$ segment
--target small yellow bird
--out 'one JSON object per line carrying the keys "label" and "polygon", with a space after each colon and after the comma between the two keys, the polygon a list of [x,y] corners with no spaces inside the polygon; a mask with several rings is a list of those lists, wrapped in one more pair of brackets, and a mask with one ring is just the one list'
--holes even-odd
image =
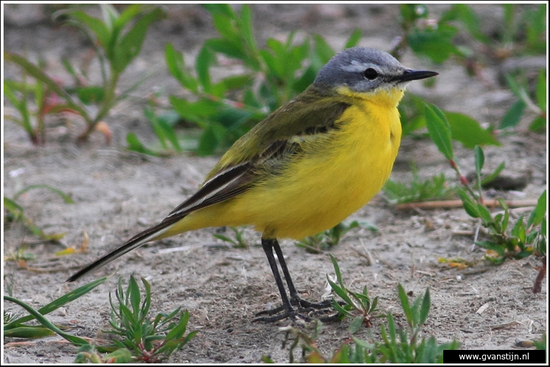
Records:
{"label": "small yellow bird", "polygon": [[[403,96],[407,82],[435,76],[437,72],[408,70],[389,54],[375,49],[355,47],[345,50],[335,56],[321,69],[313,83],[302,93],[275,111],[238,140],[221,158],[198,191],[172,211],[162,222],[136,235],[118,248],[85,267],[67,280],[72,281],[142,245],[147,242],[206,227],[252,225],[263,235],[261,241],[282,299],[282,306],[256,315],[268,315],[254,320],[271,322],[285,318],[306,317],[298,311],[328,307],[331,302],[311,303],[300,298],[292,281],[277,239],[286,238],[301,239],[333,227],[367,203],[382,187],[390,175],[401,141],[401,127],[397,106]],[[283,284],[274,254],[276,254],[288,287],[288,296]]]}

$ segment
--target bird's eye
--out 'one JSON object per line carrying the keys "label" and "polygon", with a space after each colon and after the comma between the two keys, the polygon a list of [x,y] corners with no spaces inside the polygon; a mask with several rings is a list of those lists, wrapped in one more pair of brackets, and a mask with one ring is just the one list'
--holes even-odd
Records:
{"label": "bird's eye", "polygon": [[370,80],[373,80],[377,78],[378,76],[378,74],[376,70],[372,68],[367,68],[363,73],[364,77]]}

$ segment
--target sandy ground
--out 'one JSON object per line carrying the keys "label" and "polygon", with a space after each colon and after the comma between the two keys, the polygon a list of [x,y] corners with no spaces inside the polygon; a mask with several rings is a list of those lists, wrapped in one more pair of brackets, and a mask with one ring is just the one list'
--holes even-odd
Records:
{"label": "sandy ground", "polygon": [[[35,270],[20,268],[13,262],[4,262],[4,291],[38,308],[92,278],[71,285],[62,282],[80,267],[159,220],[194,191],[218,158],[200,158],[184,155],[163,159],[142,156],[125,150],[125,135],[132,130],[146,142],[154,142],[153,134],[141,110],[150,92],[158,90],[165,103],[169,94],[184,94],[168,73],[164,61],[164,42],[169,41],[191,61],[206,38],[216,35],[207,11],[198,6],[170,6],[168,19],[153,26],[140,55],[123,76],[122,85],[128,85],[145,71],[154,74],[131,98],[120,103],[106,120],[113,131],[113,143],[106,145],[101,134],[93,135],[88,145],[78,146],[73,143],[83,126],[67,127],[54,121],[49,125],[47,146],[37,148],[30,145],[22,131],[10,122],[4,125],[4,194],[9,197],[28,184],[47,184],[71,194],[76,204],[68,205],[47,190],[32,190],[19,199],[27,214],[47,232],[66,232],[60,244],[40,243],[17,225],[4,231],[4,255],[24,245],[37,259],[26,264]],[[416,297],[430,287],[433,305],[424,332],[442,342],[458,339],[464,349],[513,349],[518,341],[538,339],[547,327],[547,284],[544,280],[542,293],[533,294],[531,289],[540,262],[532,257],[519,261],[510,260],[497,267],[482,262],[482,250],[471,251],[473,236],[452,234],[457,230],[475,230],[477,224],[462,209],[400,212],[378,195],[372,202],[350,217],[374,224],[380,230],[354,229],[329,252],[338,259],[346,283],[358,291],[367,285],[372,295],[380,297],[380,310],[392,312],[402,320],[396,289],[399,282]],[[191,311],[189,329],[201,331],[185,348],[172,356],[170,362],[216,363],[259,362],[262,355],[269,355],[277,362],[288,362],[288,350],[280,348],[284,336],[277,329],[286,323],[262,324],[251,322],[255,313],[278,304],[279,296],[257,235],[252,229],[245,232],[251,248],[238,250],[214,238],[213,233],[233,233],[223,228],[197,231],[147,245],[94,273],[94,277],[117,273],[96,290],[48,316],[53,322],[71,327],[73,334],[94,338],[100,329],[108,327],[109,307],[108,294],[114,290],[119,275],[125,279],[131,274],[147,278],[153,287],[153,312],[167,312],[179,307]],[[392,25],[399,13],[396,5],[255,5],[252,12],[260,46],[269,37],[285,38],[289,31],[298,30],[298,35],[320,33],[337,51],[355,27],[363,29],[361,45],[386,49],[400,31]],[[436,68],[440,72],[434,89],[424,89],[420,82],[408,88],[444,109],[468,114],[480,121],[497,123],[514,100],[513,94],[498,85],[496,68],[482,70],[491,88],[466,75],[462,68],[451,63],[434,67],[408,53],[401,62],[410,67]],[[73,29],[53,27],[43,5],[10,5],[6,7],[5,50],[46,58],[51,75],[65,75],[59,62],[61,55],[79,63],[90,47],[83,36]],[[546,187],[546,135],[526,132],[526,119],[514,134],[498,137],[504,146],[485,148],[487,171],[506,161],[505,175],[528,178],[527,186],[519,192],[497,192],[507,199],[536,199]],[[281,242],[294,281],[304,298],[318,301],[326,289],[326,274],[334,274],[328,253],[313,255],[295,246],[291,240]],[[414,160],[423,178],[443,171],[452,180],[454,175],[431,141],[405,137],[391,179],[402,181],[411,180],[409,162]],[[56,363],[73,361],[77,348],[51,337],[16,346],[4,339],[4,363]],[[329,355],[348,337],[348,320],[325,324],[317,345]],[[86,232],[89,237],[88,252],[60,258],[53,255],[65,246],[80,246]],[[458,271],[438,262],[439,257],[467,259],[477,264]],[[461,167],[468,172],[473,165],[473,152],[455,145]],[[501,10],[498,6],[477,8],[484,17],[484,27],[495,27],[493,14]],[[377,261],[369,266],[362,255],[368,249]],[[6,311],[23,312],[12,304],[4,304]],[[372,330],[375,336],[383,319],[376,319]],[[361,330],[357,336],[367,338],[367,330]],[[8,77],[15,69],[6,68]],[[430,10],[441,11],[441,5]]]}

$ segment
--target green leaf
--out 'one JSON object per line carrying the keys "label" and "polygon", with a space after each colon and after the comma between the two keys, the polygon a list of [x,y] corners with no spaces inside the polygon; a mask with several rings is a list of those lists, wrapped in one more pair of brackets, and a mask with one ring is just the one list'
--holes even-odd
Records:
{"label": "green leaf", "polygon": [[[102,277],[76,289],[68,293],[44,306],[37,311],[41,314],[45,315],[71,302],[85,294],[104,282],[108,277]],[[4,330],[10,329],[16,327],[21,324],[33,320],[35,317],[32,315],[27,315],[29,316],[22,317],[12,321],[8,324],[4,326]]]}
{"label": "green leaf", "polygon": [[172,126],[165,120],[161,118],[159,118],[157,122],[160,127],[164,133],[164,136],[169,140],[172,145],[172,146],[177,152],[181,152],[182,151],[182,147],[179,143],[177,136]]}
{"label": "green leaf", "polygon": [[524,111],[526,104],[521,100],[517,100],[508,110],[505,115],[501,121],[499,128],[500,129],[510,128],[514,127],[519,123]]}
{"label": "green leaf", "polygon": [[441,110],[434,105],[426,104],[425,107],[426,124],[429,134],[441,153],[449,160],[453,159],[453,150],[451,140],[451,131],[449,123]]}
{"label": "green leaf", "polygon": [[462,143],[464,147],[471,149],[476,145],[494,145],[499,146],[501,145],[490,129],[483,129],[476,120],[464,114],[452,112],[445,112],[444,114],[448,121],[451,131],[452,138]]}
{"label": "green leaf", "polygon": [[338,283],[343,287],[343,282],[339,266],[336,259],[333,255],[329,254],[334,268]]}
{"label": "green leaf", "polygon": [[431,299],[430,295],[429,288],[427,288],[424,296],[420,310],[420,317],[419,324],[417,325],[422,325],[426,322],[429,312],[431,305]]}
{"label": "green leaf", "polygon": [[48,336],[55,335],[55,332],[45,327],[41,326],[19,326],[8,330],[4,330],[4,337],[8,337],[25,338],[27,339],[32,338],[40,338]]}
{"label": "green leaf", "polygon": [[256,42],[252,30],[252,20],[251,7],[247,4],[243,4],[241,10],[241,28],[240,26],[241,35],[244,39],[248,47],[254,54],[257,53],[257,49]]}
{"label": "green leaf", "polygon": [[341,298],[349,305],[353,305],[353,301],[351,299],[348,295],[345,289],[332,281],[327,276],[327,280],[329,284],[335,293]]}
{"label": "green leaf", "polygon": [[148,106],[144,106],[143,111],[145,116],[150,122],[158,139],[161,144],[163,149],[167,150],[168,146],[166,142],[166,137],[164,131],[161,127],[159,123],[159,120],[155,114],[152,108]]}
{"label": "green leaf", "polygon": [[357,46],[358,42],[360,41],[361,37],[362,34],[360,29],[356,29],[350,36],[347,41],[344,47],[345,49]]}
{"label": "green leaf", "polygon": [[492,173],[486,176],[481,180],[481,184],[482,186],[487,184],[491,182],[498,177],[501,172],[505,167],[505,162],[502,162]]}
{"label": "green leaf", "polygon": [[360,330],[361,327],[365,318],[363,315],[362,315],[355,317],[351,322],[349,328],[350,333],[353,334]]}
{"label": "green leaf", "polygon": [[[99,19],[93,17],[89,15],[82,11],[75,11],[70,9],[67,11],[62,11],[55,13],[54,17],[64,14],[68,15],[69,19],[67,22],[74,24],[81,28],[86,27],[93,32],[101,46],[105,49],[108,47],[110,40],[111,34],[107,26]],[[75,24],[74,20],[75,20],[81,24]]]}
{"label": "green leaf", "polygon": [[522,88],[516,79],[516,78],[509,74],[505,74],[504,76],[508,86],[512,92],[516,97],[521,98],[521,92]]}
{"label": "green leaf", "polygon": [[102,101],[104,97],[105,92],[103,87],[99,86],[88,86],[84,87],[79,87],[77,90],[77,96],[81,102],[87,105],[96,104]]}
{"label": "green leaf", "polygon": [[57,327],[48,320],[38,311],[33,308],[29,305],[22,301],[6,295],[4,295],[4,300],[12,302],[17,304],[22,307],[34,317],[40,324],[56,333],[67,340],[71,343],[78,346],[89,344],[86,340],[64,332]]}
{"label": "green leaf", "polygon": [[212,55],[210,51],[207,47],[203,47],[197,56],[195,66],[199,83],[202,85],[203,89],[206,93],[210,93],[211,87],[212,87],[210,77],[210,64],[212,63],[213,59]]}
{"label": "green leaf", "polygon": [[217,113],[217,110],[221,108],[222,103],[220,102],[204,99],[202,99],[196,102],[190,102],[184,99],[178,98],[174,96],[169,97],[172,106],[177,113],[183,118],[189,121],[196,123],[202,127],[207,128],[203,121]]}
{"label": "green leaf", "polygon": [[27,73],[39,81],[44,83],[50,90],[66,100],[67,104],[73,109],[77,111],[81,116],[88,120],[87,116],[88,116],[87,112],[79,105],[74,102],[71,97],[66,91],[50,78],[39,68],[22,57],[16,54],[5,52],[4,55],[4,60],[12,62],[18,65],[24,69]]}
{"label": "green leaf", "polygon": [[411,308],[409,302],[408,297],[402,285],[398,283],[398,294],[402,308],[404,312],[406,318],[410,325],[411,324],[412,324],[414,320],[414,316]]}
{"label": "green leaf", "polygon": [[[144,11],[142,4],[133,4],[126,7],[122,13],[114,18],[114,28],[121,30],[125,27],[127,23],[128,23],[137,16]],[[115,11],[116,13],[116,9],[112,9]]]}
{"label": "green leaf", "polygon": [[119,30],[116,26],[116,20],[118,19],[119,15],[118,11],[116,9],[113,5],[107,4],[100,4],[101,12],[102,10],[103,21],[106,25],[110,31],[111,35],[115,34],[115,38]]}
{"label": "green leaf", "polygon": [[212,16],[213,22],[216,29],[222,37],[233,42],[239,42],[239,30],[235,26],[235,17],[228,17],[227,15],[220,13],[213,13]]}
{"label": "green leaf", "polygon": [[268,67],[269,73],[274,75],[282,80],[284,77],[284,73],[283,69],[285,67],[281,64],[283,61],[282,59],[272,55],[269,51],[265,50],[260,50],[259,52],[267,67]]}
{"label": "green leaf", "polygon": [[529,218],[527,223],[527,227],[535,226],[542,222],[546,213],[547,209],[547,191],[545,190],[540,196],[537,202],[537,204],[535,208],[532,212]]}
{"label": "green leaf", "polygon": [[110,60],[116,72],[121,73],[135,57],[140,51],[147,32],[148,27],[154,22],[167,16],[161,8],[154,8],[150,13],[146,14],[140,19],[136,23],[126,35],[122,39],[116,47],[114,51],[114,59]]}
{"label": "green leaf", "polygon": [[428,29],[420,32],[418,29],[413,30],[407,37],[408,44],[414,52],[429,57],[434,62],[439,64],[445,61],[453,54],[460,54],[460,52],[452,42],[453,37],[457,29],[449,25],[442,25],[440,24],[436,30],[432,30]]}
{"label": "green leaf", "polygon": [[134,315],[138,315],[140,310],[141,297],[139,287],[134,277],[135,276],[131,276],[129,282],[127,291],[127,295],[128,295],[130,299],[130,303],[132,308],[132,312]]}
{"label": "green leaf", "polygon": [[159,155],[155,152],[147,148],[140,142],[135,133],[128,133],[126,137],[126,142],[127,140],[128,145],[127,149],[132,151],[136,151],[136,152],[153,156]]}
{"label": "green leaf", "polygon": [[481,219],[487,224],[492,222],[493,220],[492,216],[488,209],[483,204],[477,203],[476,202],[477,208],[477,210],[480,215]]}
{"label": "green leaf", "polygon": [[185,70],[185,65],[183,55],[174,49],[171,43],[167,43],[165,50],[165,57],[168,68],[170,72],[183,87],[188,89],[195,93],[198,92],[198,84],[197,80],[190,75]]}
{"label": "green leaf", "polygon": [[480,146],[476,145],[474,150],[475,164],[478,181],[480,181],[480,176],[484,163],[485,157],[482,149]]}
{"label": "green leaf", "polygon": [[213,154],[215,150],[219,147],[221,140],[218,138],[220,129],[226,130],[220,124],[216,123],[212,123],[206,128],[200,138],[199,143],[197,150],[197,154],[200,156],[205,156]]}
{"label": "green leaf", "polygon": [[478,208],[478,203],[473,200],[466,192],[461,189],[458,190],[460,196],[463,203],[464,208],[468,215],[469,215],[474,218],[479,218],[481,215]]}
{"label": "green leaf", "polygon": [[254,79],[253,74],[245,74],[241,75],[237,75],[228,77],[219,82],[224,85],[224,89],[229,90],[237,89],[242,88],[246,88],[251,86]]}
{"label": "green leaf", "polygon": [[311,58],[311,62],[314,67],[318,70],[328,62],[335,54],[335,52],[322,36],[315,34],[314,37],[314,46],[313,53]]}
{"label": "green leaf", "polygon": [[205,42],[205,46],[210,48],[214,51],[227,55],[229,57],[238,59],[242,60],[246,60],[247,58],[246,54],[241,44],[237,43],[229,42],[224,39],[218,38],[216,39],[209,39]]}
{"label": "green leaf", "polygon": [[203,4],[202,6],[207,10],[214,15],[215,14],[222,14],[230,18],[235,19],[236,17],[235,13],[229,4]]}

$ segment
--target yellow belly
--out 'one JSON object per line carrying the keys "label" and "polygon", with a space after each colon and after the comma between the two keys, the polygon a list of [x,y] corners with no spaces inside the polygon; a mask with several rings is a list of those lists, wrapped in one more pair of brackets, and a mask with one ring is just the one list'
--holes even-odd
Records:
{"label": "yellow belly", "polygon": [[312,143],[303,145],[304,151],[302,159],[288,165],[284,172],[251,189],[242,195],[221,203],[199,210],[190,214],[161,236],[167,237],[177,233],[206,227],[252,225],[267,238],[291,238],[298,239],[321,232],[334,226],[367,203],[381,189],[391,172],[399,147],[401,135],[401,128],[397,108],[378,105],[359,103],[347,109],[339,121],[340,128],[331,132],[333,138],[317,139]]}

